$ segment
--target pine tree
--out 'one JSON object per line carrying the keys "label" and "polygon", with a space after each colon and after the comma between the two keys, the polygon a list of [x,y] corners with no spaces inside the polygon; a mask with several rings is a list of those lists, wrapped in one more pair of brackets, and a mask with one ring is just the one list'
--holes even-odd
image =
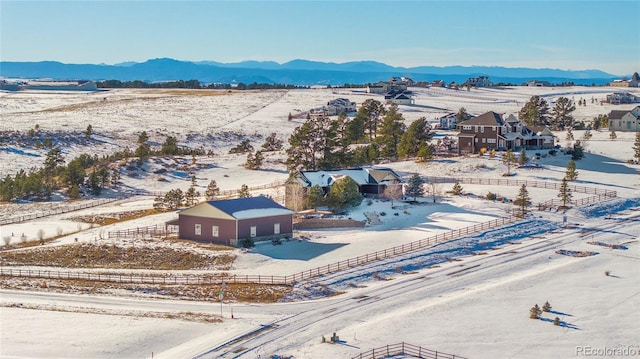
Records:
{"label": "pine tree", "polygon": [[578,172],[576,170],[576,165],[574,160],[570,160],[568,163],[565,174],[565,179],[568,181],[574,181],[576,180],[578,176]]}
{"label": "pine tree", "polygon": [[384,117],[377,133],[376,142],[380,145],[382,157],[383,156],[390,159],[395,159],[398,155],[398,145],[402,136],[405,131],[404,119],[401,113],[398,112],[398,106],[392,103]]}
{"label": "pine tree", "polygon": [[520,166],[524,166],[529,159],[528,158],[526,155],[526,153],[525,149],[522,149],[520,153],[519,160],[518,158],[518,163]]}
{"label": "pine tree", "polygon": [[463,107],[462,106],[456,114],[456,123],[459,124],[465,121],[471,117],[467,112],[465,108]]}
{"label": "pine tree", "polygon": [[557,130],[562,130],[566,128],[570,128],[574,126],[574,119],[571,114],[576,108],[574,104],[568,98],[564,97],[559,97],[557,100],[553,110],[552,109],[553,118],[552,129]]}
{"label": "pine tree", "polygon": [[363,198],[359,190],[358,184],[350,177],[346,176],[335,181],[331,188],[327,197],[327,205],[333,212],[341,212],[349,208],[357,206],[361,204]]}
{"label": "pine tree", "polygon": [[561,199],[562,203],[562,207],[560,208],[567,208],[567,203],[571,203],[570,202],[572,198],[572,192],[570,188],[569,190],[567,178],[563,178],[561,184],[558,195],[556,196]]}
{"label": "pine tree", "polygon": [[431,127],[425,117],[422,117],[417,120],[413,121],[407,129],[405,133],[402,135],[398,144],[398,155],[401,157],[411,157],[416,156],[421,146],[423,145],[432,138]]}
{"label": "pine tree", "polygon": [[274,132],[269,135],[269,136],[265,138],[265,142],[263,143],[262,148],[263,150],[268,152],[271,151],[278,151],[282,149],[283,147],[283,141],[277,138],[277,134]]}
{"label": "pine tree", "polygon": [[247,155],[247,158],[244,167],[251,170],[255,169],[255,165],[254,158],[253,154],[250,151]]}
{"label": "pine tree", "polygon": [[460,195],[462,193],[463,189],[459,182],[456,182],[453,187],[452,190],[452,194],[455,195]]}
{"label": "pine tree", "polygon": [[406,197],[413,197],[414,202],[418,197],[422,197],[424,194],[424,189],[423,187],[424,181],[418,174],[414,174],[409,178],[405,192]]}
{"label": "pine tree", "polygon": [[195,204],[196,200],[196,198],[200,196],[200,193],[196,190],[194,186],[191,186],[185,193],[185,200],[187,204],[187,205],[191,205]]}
{"label": "pine tree", "polygon": [[640,161],[640,132],[637,132],[635,136],[634,144],[632,148],[633,148],[634,153],[634,157],[639,163]]}
{"label": "pine tree", "polygon": [[529,317],[532,319],[539,319],[542,314],[542,312],[538,305],[536,303],[535,306],[530,309]]}
{"label": "pine tree", "polygon": [[615,140],[617,138],[617,134],[616,134],[615,130],[611,129],[609,136],[609,137],[611,140]]}
{"label": "pine tree", "polygon": [[237,194],[239,198],[243,198],[250,197],[251,195],[249,191],[249,187],[245,184],[242,184],[240,189],[238,190]]}
{"label": "pine tree", "polygon": [[373,141],[378,131],[378,126],[380,122],[381,117],[385,115],[385,109],[383,104],[379,101],[372,99],[367,99],[361,106],[356,115],[356,117],[360,116],[364,121],[364,126],[369,136],[369,140]]}
{"label": "pine tree", "polygon": [[217,183],[215,180],[211,180],[207,187],[206,191],[205,192],[205,196],[207,200],[214,200],[216,196],[220,195],[220,189],[217,185]]}
{"label": "pine tree", "polygon": [[168,136],[165,140],[161,147],[161,153],[164,155],[174,155],[178,154],[177,140],[176,137],[172,136]]}
{"label": "pine tree", "polygon": [[113,168],[111,172],[110,183],[112,187],[114,187],[118,185],[120,181],[120,173],[118,168]]}
{"label": "pine tree", "polygon": [[424,143],[422,143],[419,148],[417,155],[417,162],[426,162],[430,161],[433,157],[434,155],[434,151],[432,146],[428,144]]}
{"label": "pine tree", "polygon": [[145,130],[138,137],[137,144],[138,142],[138,146],[135,151],[135,156],[139,157],[138,158],[138,163],[142,163],[143,162],[150,156],[151,152],[150,148],[147,142],[149,138]]}
{"label": "pine tree", "polygon": [[306,197],[306,207],[310,208],[317,209],[317,207],[325,205],[325,194],[322,188],[318,185],[313,185],[315,186],[310,187]]}
{"label": "pine tree", "polygon": [[521,218],[524,218],[527,212],[527,208],[531,205],[531,198],[530,198],[525,184],[523,184],[520,189],[517,197],[514,202],[515,205],[520,207],[521,211],[520,210]]}
{"label": "pine tree", "polygon": [[549,123],[548,116],[549,108],[547,102],[541,96],[534,95],[530,99],[523,107],[518,113],[518,117],[523,121],[529,125],[548,125]]}
{"label": "pine tree", "polygon": [[549,302],[547,301],[546,301],[542,308],[543,312],[550,312],[550,311],[552,308]]}
{"label": "pine tree", "polygon": [[578,140],[573,144],[572,160],[579,160],[583,158],[584,156],[583,146],[582,145],[580,140]]}
{"label": "pine tree", "polygon": [[101,193],[102,188],[100,184],[100,179],[96,171],[94,169],[89,176],[88,180],[88,184],[92,195],[97,196]]}
{"label": "pine tree", "polygon": [[516,161],[515,156],[510,148],[509,150],[507,150],[503,157],[503,162],[507,167],[507,176],[511,176],[511,167],[515,162]]}
{"label": "pine tree", "polygon": [[85,131],[85,136],[86,138],[90,138],[93,133],[93,130],[91,125],[88,125]]}

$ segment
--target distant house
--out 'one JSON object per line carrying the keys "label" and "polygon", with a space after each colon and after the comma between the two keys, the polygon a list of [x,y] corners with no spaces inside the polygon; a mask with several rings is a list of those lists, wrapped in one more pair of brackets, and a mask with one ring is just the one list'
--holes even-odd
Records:
{"label": "distant house", "polygon": [[240,240],[250,238],[257,240],[263,240],[291,236],[293,225],[293,212],[270,199],[263,196],[254,197],[212,201],[205,202],[179,212],[178,217],[179,237],[200,242],[213,243],[232,246],[237,246]]}
{"label": "distant house", "polygon": [[378,82],[374,84],[372,84],[367,86],[367,93],[380,94],[384,94],[388,92],[389,90],[389,84],[388,84],[384,82]]}
{"label": "distant house", "polygon": [[630,80],[622,79],[615,80],[610,83],[610,86],[615,87],[639,87],[640,81],[640,77],[637,72],[636,73],[635,72]]}
{"label": "distant house", "polygon": [[357,111],[356,103],[349,100],[345,98],[338,98],[327,102],[327,105],[317,108],[311,109],[310,112],[312,114],[319,115],[334,116],[344,112],[345,113],[349,113]]}
{"label": "distant house", "polygon": [[349,113],[357,111],[356,103],[349,100],[345,98],[338,98],[328,102],[325,107],[329,115],[337,115],[343,112],[345,113]]}
{"label": "distant house", "polygon": [[488,76],[480,76],[476,77],[468,78],[464,85],[468,85],[472,87],[479,87],[477,88],[484,87],[489,87],[493,86]]}
{"label": "distant house", "polygon": [[623,132],[636,132],[640,131],[640,106],[636,106],[636,107],[630,110],[612,110],[609,115],[609,129],[611,130]]}
{"label": "distant house", "polygon": [[444,80],[434,80],[428,85],[431,87],[446,87],[446,84]]}
{"label": "distant house", "polygon": [[606,102],[613,104],[628,104],[633,103],[640,102],[640,99],[636,96],[628,92],[615,92],[606,96]]}
{"label": "distant house", "polygon": [[378,82],[374,84],[367,86],[367,93],[381,94],[396,93],[400,93],[407,90],[408,86],[415,86],[415,82],[411,78],[405,77],[391,77],[385,82]]}
{"label": "distant house", "polygon": [[410,105],[415,103],[415,101],[411,96],[411,95],[406,92],[403,92],[398,94],[392,93],[385,95],[385,99],[387,103],[394,103],[398,105]]}
{"label": "distant house", "polygon": [[451,112],[439,118],[439,128],[441,129],[448,130],[452,130],[456,128],[457,126],[457,120],[456,113]]}
{"label": "distant house", "polygon": [[499,150],[510,150],[552,148],[556,139],[548,128],[538,128],[535,130],[528,127],[525,123],[520,121],[512,115],[505,120],[500,114],[491,111],[470,119],[458,125],[460,131],[458,135],[458,154],[477,153],[483,148],[490,150],[494,149]]}
{"label": "distant house", "polygon": [[305,199],[307,195],[308,189],[316,185],[323,189],[324,193],[329,193],[334,183],[339,179],[346,176],[351,178],[358,184],[360,192],[365,195],[372,195],[376,196],[383,193],[387,185],[401,183],[401,178],[396,172],[388,168],[366,167],[361,168],[321,171],[299,171],[287,180],[285,194],[285,206],[290,209],[297,211],[305,209]]}
{"label": "distant house", "polygon": [[522,86],[535,87],[549,87],[553,85],[550,82],[542,80],[543,81],[537,80],[530,80],[530,81],[523,83]]}

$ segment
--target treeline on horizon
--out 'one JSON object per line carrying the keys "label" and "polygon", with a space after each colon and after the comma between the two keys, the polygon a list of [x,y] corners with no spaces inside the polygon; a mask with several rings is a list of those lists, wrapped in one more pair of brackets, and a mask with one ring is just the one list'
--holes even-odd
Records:
{"label": "treeline on horizon", "polygon": [[[126,81],[114,80],[96,81],[97,88],[121,88],[166,89],[224,89],[247,90],[280,89],[307,89],[312,86],[306,85],[279,84],[261,83],[254,82],[249,84],[241,83],[208,83],[204,84],[197,80],[182,80],[162,82],[147,82],[140,80]],[[356,84],[346,83],[342,85],[327,85],[326,88],[364,88],[372,83],[360,84]],[[564,82],[550,84],[553,86],[560,87],[569,86],[575,86],[574,81],[562,81]],[[508,86],[519,86],[517,83],[499,82],[492,85],[497,87]],[[445,86],[454,89],[459,89],[465,87],[465,84],[459,84],[452,82]],[[415,87],[429,87],[430,83],[423,81],[415,82]],[[599,86],[593,83],[591,85],[585,84],[581,86],[590,86],[594,87]]]}
{"label": "treeline on horizon", "polygon": [[151,83],[139,80],[130,81],[110,80],[96,82],[96,86],[99,88],[129,88],[172,89],[180,88],[189,89],[232,89],[243,90],[266,89],[300,89],[309,88],[309,86],[299,86],[287,84],[277,84],[259,83],[255,82],[248,84],[243,83],[231,84],[215,83],[203,84],[196,80],[183,80],[163,82],[155,82]]}

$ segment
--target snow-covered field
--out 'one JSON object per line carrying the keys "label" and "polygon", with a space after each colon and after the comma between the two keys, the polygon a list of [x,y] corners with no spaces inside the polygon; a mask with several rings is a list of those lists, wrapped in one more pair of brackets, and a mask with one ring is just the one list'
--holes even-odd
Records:
{"label": "snow-covered field", "polygon": [[[240,357],[349,358],[371,349],[401,341],[470,358],[511,358],[626,357],[640,352],[640,186],[639,166],[625,163],[632,158],[633,133],[618,133],[618,138],[610,141],[608,131],[596,132],[586,144],[586,157],[577,163],[578,185],[618,191],[618,199],[566,212],[569,226],[563,226],[563,213],[535,211],[527,221],[448,242],[433,247],[299,284],[285,302],[274,304],[199,302],[0,290],[0,358],[135,358]],[[162,143],[166,135],[176,135],[179,144],[213,150],[214,156],[198,158],[197,185],[202,193],[212,178],[224,190],[237,190],[241,184],[257,187],[287,179],[281,153],[269,154],[265,170],[244,170],[245,156],[226,153],[245,134],[259,147],[264,137],[275,131],[283,141],[304,120],[286,118],[343,96],[359,104],[369,98],[383,99],[356,89],[301,90],[204,94],[190,92],[121,90],[92,93],[0,93],[0,131],[27,131],[37,124],[42,131],[83,131],[92,124],[95,140],[90,145],[71,142],[63,151],[68,159],[85,152],[104,154],[134,146],[138,133],[145,129],[155,143]],[[390,202],[373,200],[348,214],[355,219],[364,219],[363,212],[386,212],[382,224],[361,229],[305,231],[305,239],[285,242],[279,246],[259,244],[249,252],[236,251],[239,256],[230,272],[241,274],[287,275],[506,216],[512,205],[479,199],[489,191],[513,200],[519,188],[464,185],[464,191],[478,196],[448,196],[449,185],[437,185],[438,202],[392,210]],[[407,123],[423,116],[430,120],[463,107],[475,114],[491,111],[515,114],[532,95],[541,95],[551,103],[559,96],[588,100],[573,113],[579,122],[616,109],[631,109],[633,105],[601,105],[599,101],[616,89],[604,87],[516,88],[471,90],[415,89],[416,105],[399,107]],[[70,234],[46,245],[52,246],[79,241],[94,242],[108,231],[160,224],[177,217],[173,212],[100,227],[77,223],[73,217],[131,211],[151,207],[153,197],[137,197],[103,206],[0,227],[0,236],[24,234],[32,241],[41,228],[47,237],[60,232]],[[403,162],[386,164],[403,174],[473,178],[499,178],[506,171],[499,159],[473,157],[438,159],[428,163]],[[128,190],[166,191],[191,185],[182,173],[154,174],[165,162],[152,162],[146,174],[121,178]],[[47,151],[0,144],[0,175],[14,174],[18,170],[41,166]],[[569,156],[559,155],[540,158],[536,169],[516,169],[514,179],[558,182],[564,175]],[[165,312],[224,316],[221,323],[193,322],[156,315]],[[42,204],[0,204],[2,218],[43,210]],[[554,308],[539,320],[528,319],[529,309],[548,300]],[[529,188],[534,204],[558,197],[556,191]],[[593,251],[599,254],[581,259],[556,253],[560,250]],[[321,343],[321,336],[328,338],[335,332],[341,337],[338,344]],[[224,346],[227,341],[259,329],[265,330]],[[254,190],[279,198],[283,189]],[[619,250],[586,242],[624,245]],[[323,291],[342,293],[328,298],[317,295]],[[550,322],[557,316],[563,323],[559,327]],[[565,146],[564,134],[558,132],[559,144]],[[580,139],[583,131],[574,131],[575,139]]]}

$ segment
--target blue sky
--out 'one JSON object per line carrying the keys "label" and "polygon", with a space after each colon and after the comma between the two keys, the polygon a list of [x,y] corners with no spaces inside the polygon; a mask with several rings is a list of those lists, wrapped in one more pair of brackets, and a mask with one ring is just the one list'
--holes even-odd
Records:
{"label": "blue sky", "polygon": [[116,63],[130,61],[142,62],[152,58],[168,57],[180,60],[234,62],[246,60],[270,60],[282,63],[295,59],[335,62],[374,60],[394,66],[426,66],[474,65],[568,69],[573,70],[598,69],[617,75],[629,74],[640,70],[640,1],[455,1],[154,1],[56,1],[0,0],[0,61],[37,61],[50,60],[68,63]]}

